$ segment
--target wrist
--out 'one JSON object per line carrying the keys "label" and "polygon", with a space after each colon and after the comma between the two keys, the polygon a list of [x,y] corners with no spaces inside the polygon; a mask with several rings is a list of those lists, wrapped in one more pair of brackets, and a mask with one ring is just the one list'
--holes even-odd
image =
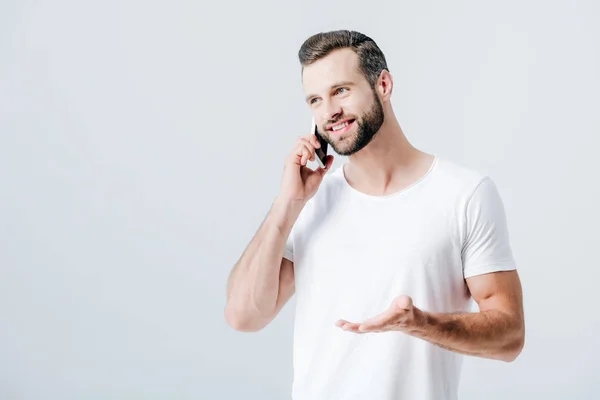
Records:
{"label": "wrist", "polygon": [[413,317],[411,323],[407,328],[407,333],[412,334],[424,331],[430,323],[430,317],[427,313],[423,311],[418,308],[414,307],[413,312]]}
{"label": "wrist", "polygon": [[298,199],[294,199],[286,197],[280,194],[276,198],[273,206],[278,210],[286,214],[299,214],[306,204],[305,200]]}
{"label": "wrist", "polygon": [[284,231],[288,229],[294,224],[305,205],[305,202],[297,200],[293,200],[278,196],[275,200],[272,207],[270,215],[272,217],[271,220],[279,229]]}

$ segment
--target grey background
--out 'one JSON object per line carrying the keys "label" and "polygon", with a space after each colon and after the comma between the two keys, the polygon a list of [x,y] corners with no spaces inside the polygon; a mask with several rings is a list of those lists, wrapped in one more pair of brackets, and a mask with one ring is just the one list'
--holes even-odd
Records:
{"label": "grey background", "polygon": [[4,1],[0,8],[0,399],[289,399],[292,371],[292,330],[294,299],[264,331],[252,334],[234,332],[224,322],[225,286],[229,271],[262,220],[278,190],[283,159],[297,136],[308,133],[310,114],[303,100],[296,51],[305,38],[318,31],[345,28],[360,30],[374,38],[386,54],[395,83],[393,104],[408,138],[419,148],[489,174],[497,182],[506,206],[513,247],[524,286],[527,326],[526,348],[513,364],[466,357],[460,389],[462,399],[597,398],[600,386],[597,376],[600,365],[600,314],[597,310],[599,191],[597,162],[600,124],[600,7],[596,1],[544,1],[296,2],[100,1]]}

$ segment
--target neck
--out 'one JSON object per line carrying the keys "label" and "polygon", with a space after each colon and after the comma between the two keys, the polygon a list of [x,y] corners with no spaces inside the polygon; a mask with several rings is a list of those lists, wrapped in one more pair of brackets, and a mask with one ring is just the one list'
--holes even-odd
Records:
{"label": "neck", "polygon": [[415,182],[428,172],[434,157],[415,148],[409,143],[388,103],[385,112],[385,121],[373,139],[366,147],[349,157],[349,162],[344,169],[344,173],[350,185],[363,192],[375,195],[386,195],[401,190]]}

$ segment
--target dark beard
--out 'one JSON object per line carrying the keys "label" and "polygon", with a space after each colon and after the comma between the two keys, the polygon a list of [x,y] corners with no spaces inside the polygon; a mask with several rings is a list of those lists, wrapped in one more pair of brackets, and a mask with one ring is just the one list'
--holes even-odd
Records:
{"label": "dark beard", "polygon": [[363,115],[362,119],[362,123],[360,123],[356,120],[358,127],[357,133],[353,144],[344,149],[339,149],[333,143],[331,145],[334,151],[340,155],[345,156],[353,155],[368,145],[381,127],[384,121],[383,107],[381,102],[374,91],[374,103],[370,110]]}

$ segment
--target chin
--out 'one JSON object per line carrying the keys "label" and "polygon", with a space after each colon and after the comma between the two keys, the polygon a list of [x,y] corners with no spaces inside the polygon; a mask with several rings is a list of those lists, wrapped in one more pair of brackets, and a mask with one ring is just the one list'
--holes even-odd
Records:
{"label": "chin", "polygon": [[338,154],[344,156],[350,151],[354,148],[355,138],[348,136],[342,137],[330,142],[330,144],[334,151]]}
{"label": "chin", "polygon": [[350,156],[358,152],[361,149],[357,150],[353,145],[346,145],[342,146],[338,146],[334,147],[332,146],[334,150],[338,155],[345,156]]}

